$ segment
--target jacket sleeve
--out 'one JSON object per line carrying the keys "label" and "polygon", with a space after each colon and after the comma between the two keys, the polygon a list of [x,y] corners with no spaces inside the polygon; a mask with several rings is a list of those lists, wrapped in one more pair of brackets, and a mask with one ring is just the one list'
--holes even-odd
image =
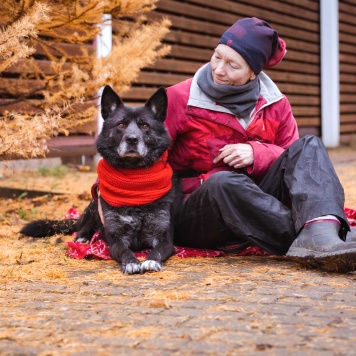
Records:
{"label": "jacket sleeve", "polygon": [[175,99],[173,90],[171,88],[167,88],[166,91],[168,98],[168,100],[167,115],[164,123],[169,134],[172,142],[171,143],[171,147],[174,146],[174,143],[176,139],[178,130],[177,129],[177,123],[175,111]]}
{"label": "jacket sleeve", "polygon": [[259,180],[263,178],[276,160],[283,152],[288,147],[299,138],[299,135],[296,121],[292,113],[292,109],[288,100],[285,96],[283,99],[276,103],[274,109],[274,115],[278,115],[280,124],[279,125],[273,143],[265,143],[253,140],[247,142],[252,146],[254,155],[254,162],[252,166],[247,167],[247,172],[251,177]]}
{"label": "jacket sleeve", "polygon": [[187,100],[191,80],[187,80],[185,81],[170,87],[166,88],[166,91],[168,99],[167,115],[166,116],[165,125],[172,140],[171,147],[173,147],[178,134],[183,132],[184,120],[184,111],[187,105]]}
{"label": "jacket sleeve", "polygon": [[190,156],[186,146],[181,144],[177,144],[186,132],[186,123],[188,119],[186,111],[190,85],[190,80],[186,80],[166,89],[168,100],[168,105],[165,125],[171,139],[171,144],[168,150],[169,156],[169,163],[175,172],[182,172],[191,168],[190,167],[191,162],[189,158]]}

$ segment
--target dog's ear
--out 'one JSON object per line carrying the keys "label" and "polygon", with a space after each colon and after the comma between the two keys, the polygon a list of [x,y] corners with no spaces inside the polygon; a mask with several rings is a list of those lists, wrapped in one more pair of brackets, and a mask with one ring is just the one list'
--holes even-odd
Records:
{"label": "dog's ear", "polygon": [[112,88],[108,85],[106,85],[103,90],[101,98],[101,113],[104,120],[113,112],[118,108],[125,105],[121,99]]}
{"label": "dog's ear", "polygon": [[168,100],[165,88],[164,87],[160,87],[151,97],[147,102],[146,101],[145,107],[149,108],[155,115],[158,120],[162,122],[165,120],[167,114],[167,110]]}

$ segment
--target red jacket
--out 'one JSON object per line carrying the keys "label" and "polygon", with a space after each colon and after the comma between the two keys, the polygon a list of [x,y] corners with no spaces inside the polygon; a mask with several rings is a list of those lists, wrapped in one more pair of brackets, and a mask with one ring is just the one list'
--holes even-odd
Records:
{"label": "red jacket", "polygon": [[[192,97],[191,87],[193,78],[167,88],[168,102],[168,109],[166,121],[166,126],[172,139],[172,143],[169,153],[169,161],[174,171],[179,173],[193,169],[203,174],[199,177],[204,180],[217,170],[232,170],[246,174],[256,181],[261,180],[281,153],[299,138],[296,121],[292,113],[290,103],[268,76],[262,72],[259,76],[261,85],[260,97],[252,114],[252,120],[245,130],[236,117],[230,113],[220,112],[206,109],[188,104],[188,99]],[[247,143],[252,146],[254,155],[254,165],[241,169],[234,169],[223,163],[213,164],[213,160],[218,154],[220,149],[226,144]],[[219,111],[221,107],[211,102],[209,107],[214,104]]]}

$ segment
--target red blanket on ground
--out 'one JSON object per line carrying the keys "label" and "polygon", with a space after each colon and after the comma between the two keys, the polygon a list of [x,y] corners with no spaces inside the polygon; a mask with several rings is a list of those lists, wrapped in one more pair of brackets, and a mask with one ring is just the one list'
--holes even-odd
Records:
{"label": "red blanket on ground", "polygon": [[[108,246],[100,237],[100,235],[97,231],[93,236],[89,244],[77,242],[67,242],[67,255],[74,258],[80,259],[88,257],[95,257],[101,259],[111,259]],[[175,246],[176,254],[174,255],[182,258],[191,257],[208,257],[227,256],[225,252],[217,250],[199,249]],[[235,256],[257,255],[259,256],[268,255],[268,253],[255,246],[249,246],[244,250],[234,254]],[[351,227],[356,227],[356,210],[345,208],[345,213]],[[73,208],[70,208],[65,218],[77,218],[81,215]],[[136,257],[146,257],[149,250],[145,250],[136,253]]]}

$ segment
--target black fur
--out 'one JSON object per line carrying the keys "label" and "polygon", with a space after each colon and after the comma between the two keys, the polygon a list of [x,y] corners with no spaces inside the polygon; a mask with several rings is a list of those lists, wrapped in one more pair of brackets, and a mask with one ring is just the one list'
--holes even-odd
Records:
{"label": "black fur", "polygon": [[[174,189],[171,189],[165,196],[151,203],[139,206],[132,206],[114,207],[105,202],[103,198],[99,197],[105,221],[103,227],[98,212],[98,203],[92,200],[79,220],[39,220],[33,221],[23,227],[20,233],[28,236],[39,237],[51,236],[57,233],[69,234],[77,230],[76,241],[89,242],[94,232],[100,229],[103,237],[109,245],[111,257],[122,265],[122,271],[127,274],[142,273],[149,271],[160,271],[162,263],[174,253],[173,238],[173,210]],[[148,100],[144,106],[134,107],[126,106],[110,86],[106,86],[103,91],[101,101],[101,110],[104,121],[103,129],[97,140],[97,149],[103,158],[116,168],[132,169],[153,166],[170,145],[170,139],[164,125],[167,106],[167,97],[164,88],[159,88],[155,94]],[[144,248],[152,248],[144,262],[141,265],[133,253]]]}

